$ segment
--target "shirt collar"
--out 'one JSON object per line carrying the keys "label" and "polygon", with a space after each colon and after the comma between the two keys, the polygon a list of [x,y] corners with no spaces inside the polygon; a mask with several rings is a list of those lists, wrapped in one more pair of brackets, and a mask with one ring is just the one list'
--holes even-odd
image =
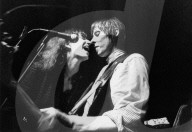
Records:
{"label": "shirt collar", "polygon": [[109,64],[118,58],[118,57],[123,55],[124,53],[125,55],[125,52],[119,49],[115,48],[114,48],[110,55],[109,55],[107,59],[107,63]]}

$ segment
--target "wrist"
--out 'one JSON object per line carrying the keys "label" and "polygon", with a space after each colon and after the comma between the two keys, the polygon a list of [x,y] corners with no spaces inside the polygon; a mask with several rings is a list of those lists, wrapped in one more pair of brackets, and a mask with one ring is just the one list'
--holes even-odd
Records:
{"label": "wrist", "polygon": [[71,120],[69,115],[66,114],[61,112],[62,111],[57,110],[56,117],[60,122],[61,123],[67,127],[72,128],[73,126],[73,124]]}
{"label": "wrist", "polygon": [[62,113],[57,109],[56,110],[56,115],[55,116],[57,119],[60,118],[60,117]]}

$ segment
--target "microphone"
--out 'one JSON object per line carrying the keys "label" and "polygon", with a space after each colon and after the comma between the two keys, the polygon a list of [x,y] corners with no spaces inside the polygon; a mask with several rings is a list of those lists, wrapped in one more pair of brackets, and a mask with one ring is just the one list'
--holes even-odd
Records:
{"label": "microphone", "polygon": [[78,35],[76,34],[72,34],[64,33],[53,30],[43,29],[44,28],[39,28],[37,29],[33,29],[28,32],[29,33],[30,33],[36,30],[37,31],[42,31],[49,32],[56,35],[68,40],[72,40],[73,41],[78,39]]}
{"label": "microphone", "polygon": [[78,40],[78,35],[76,34],[69,34],[60,32],[53,30],[51,30],[40,28],[33,29],[29,31],[27,31],[28,27],[24,26],[24,28],[20,36],[19,35],[19,40],[15,46],[14,47],[14,52],[18,51],[19,47],[19,45],[24,38],[29,34],[34,31],[43,31],[52,33],[65,39],[70,41],[75,42]]}

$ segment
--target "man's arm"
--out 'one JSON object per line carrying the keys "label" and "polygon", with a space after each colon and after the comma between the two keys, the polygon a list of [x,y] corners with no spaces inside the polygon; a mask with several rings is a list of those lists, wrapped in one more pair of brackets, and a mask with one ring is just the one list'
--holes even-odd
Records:
{"label": "man's arm", "polygon": [[148,67],[146,62],[143,56],[139,54],[132,54],[125,59],[123,63],[119,64],[116,68],[110,81],[111,96],[114,105],[114,109],[106,112],[102,115],[108,116],[116,125],[118,129],[118,131],[122,131],[125,129],[129,130],[133,130],[137,128],[138,127],[134,127],[139,123],[140,123],[140,120],[145,113],[146,111],[145,107],[144,107],[148,99],[149,95],[148,75],[147,71]]}
{"label": "man's arm", "polygon": [[[42,117],[39,121],[40,126],[39,127],[43,129],[41,130],[52,128],[55,123],[55,119],[58,119],[60,123],[67,127],[66,130],[70,130],[67,128],[71,128],[71,130],[75,132],[79,131],[84,132],[92,132],[90,131],[99,132],[109,132],[107,131],[113,132],[117,132],[117,130],[116,126],[110,118],[106,116],[101,116],[89,117],[73,115],[68,115],[52,107],[50,108],[41,109],[41,113],[42,112],[46,114],[46,116]],[[45,127],[46,124],[46,129]]]}
{"label": "man's arm", "polygon": [[96,132],[117,132],[117,128],[115,124],[111,119],[106,116],[102,116],[88,117],[72,115],[66,115],[65,113],[59,112],[59,113],[57,117],[61,123],[65,125],[66,126],[71,127],[73,131],[89,132],[93,131]]}

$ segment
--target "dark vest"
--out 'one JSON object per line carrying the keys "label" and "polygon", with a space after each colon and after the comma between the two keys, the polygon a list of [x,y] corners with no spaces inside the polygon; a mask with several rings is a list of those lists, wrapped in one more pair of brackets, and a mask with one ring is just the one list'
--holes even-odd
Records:
{"label": "dark vest", "polygon": [[68,90],[64,92],[63,93],[64,81],[64,75],[66,67],[65,65],[64,68],[63,68],[61,73],[60,74],[57,84],[55,92],[54,101],[54,107],[62,111],[63,112],[67,113],[69,111],[70,105],[68,100],[70,96],[71,92],[72,91]]}
{"label": "dark vest", "polygon": [[98,116],[101,110],[105,100],[107,90],[109,82],[109,80],[108,80],[103,87],[99,87],[96,92],[96,95],[94,99],[93,103],[90,108],[88,114],[88,116]]}

